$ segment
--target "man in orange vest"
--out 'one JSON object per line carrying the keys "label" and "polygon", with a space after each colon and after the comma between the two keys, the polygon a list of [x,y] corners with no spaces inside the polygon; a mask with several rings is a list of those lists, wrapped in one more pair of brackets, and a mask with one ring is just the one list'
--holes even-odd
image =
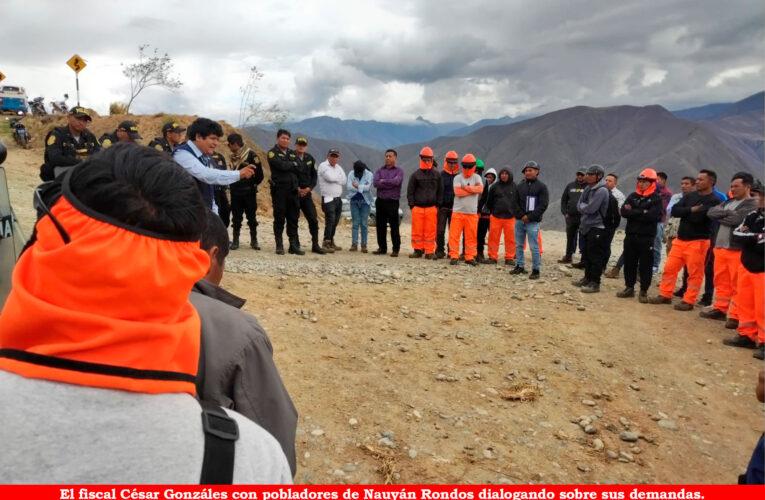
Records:
{"label": "man in orange vest", "polygon": [[412,232],[411,239],[413,251],[409,258],[419,258],[424,255],[426,259],[435,260],[437,224],[437,212],[443,196],[443,182],[440,174],[434,167],[434,153],[430,147],[424,147],[420,153],[420,168],[411,174],[407,188],[407,199],[412,215]]}
{"label": "man in orange vest", "polygon": [[451,265],[457,265],[459,261],[459,241],[464,231],[464,243],[465,263],[474,266],[478,265],[477,256],[477,239],[478,219],[477,206],[479,197],[483,191],[483,180],[476,172],[476,160],[473,154],[466,154],[462,160],[462,175],[454,177],[453,186],[455,197],[453,206],[452,221],[450,225],[449,240],[449,253]]}

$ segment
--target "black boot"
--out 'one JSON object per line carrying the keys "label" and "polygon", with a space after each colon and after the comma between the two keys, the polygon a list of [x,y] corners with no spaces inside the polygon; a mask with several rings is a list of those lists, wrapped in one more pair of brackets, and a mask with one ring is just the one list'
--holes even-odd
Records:
{"label": "black boot", "polygon": [[299,240],[296,238],[290,238],[289,242],[289,246],[288,253],[296,255],[304,255],[305,253],[300,247]]}
{"label": "black boot", "polygon": [[279,255],[284,255],[285,253],[283,245],[283,236],[281,235],[275,235],[275,247],[276,245],[275,253]]}
{"label": "black boot", "polygon": [[250,246],[255,250],[261,250],[261,248],[258,242],[257,237],[257,230],[255,229],[250,229]]}
{"label": "black boot", "polygon": [[314,253],[322,255],[326,254],[327,252],[322,248],[321,247],[315,239],[312,243],[312,247],[311,251]]}
{"label": "black boot", "polygon": [[230,250],[235,250],[239,248],[239,243],[240,229],[238,228],[234,228],[233,231],[233,239],[230,245]]}

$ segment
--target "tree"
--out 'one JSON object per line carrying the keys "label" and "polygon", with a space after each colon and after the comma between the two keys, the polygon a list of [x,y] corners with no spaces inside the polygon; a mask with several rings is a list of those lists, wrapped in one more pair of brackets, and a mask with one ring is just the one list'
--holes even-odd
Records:
{"label": "tree", "polygon": [[123,69],[123,74],[130,80],[130,98],[126,106],[126,113],[128,113],[132,104],[135,99],[144,89],[154,86],[160,86],[172,91],[179,89],[183,84],[179,79],[171,74],[173,67],[173,63],[170,57],[167,53],[160,55],[156,47],[151,54],[147,54],[148,45],[139,45],[139,62],[128,65]]}
{"label": "tree", "polygon": [[238,127],[241,128],[253,121],[257,123],[272,123],[279,127],[289,119],[290,114],[275,103],[267,105],[254,99],[258,89],[258,83],[264,75],[256,66],[252,66],[248,75],[248,79],[245,85],[240,88],[240,101],[239,120]]}

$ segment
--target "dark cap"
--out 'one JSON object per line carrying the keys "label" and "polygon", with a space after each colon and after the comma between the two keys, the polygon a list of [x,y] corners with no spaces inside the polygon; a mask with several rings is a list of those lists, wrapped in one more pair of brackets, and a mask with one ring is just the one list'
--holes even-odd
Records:
{"label": "dark cap", "polygon": [[522,174],[527,168],[531,168],[534,169],[538,171],[540,170],[540,168],[537,162],[533,161],[528,161],[522,170]]}
{"label": "dark cap", "polygon": [[755,179],[751,186],[751,192],[761,193],[765,192],[763,184],[759,179]]}
{"label": "dark cap", "polygon": [[593,164],[587,169],[586,174],[600,175],[601,176],[605,175],[605,172],[603,167],[597,164]]}
{"label": "dark cap", "polygon": [[295,140],[295,144],[298,145],[307,145],[308,143],[308,142],[307,138],[303,137],[299,137]]}
{"label": "dark cap", "polygon": [[89,111],[85,108],[77,106],[72,108],[71,109],[69,113],[71,115],[77,118],[85,118],[91,121],[92,121],[92,119],[88,112]]}
{"label": "dark cap", "polygon": [[162,134],[164,134],[168,132],[182,132],[186,130],[186,128],[182,127],[178,122],[172,121],[164,124],[162,128]]}
{"label": "dark cap", "polygon": [[131,121],[123,121],[118,125],[118,130],[122,130],[128,132],[129,136],[133,139],[140,139],[142,138],[138,131],[137,125]]}
{"label": "dark cap", "polygon": [[587,171],[587,167],[581,166],[583,167],[579,167],[576,172],[577,175],[585,175]]}
{"label": "dark cap", "polygon": [[339,150],[335,148],[331,148],[328,152],[328,156],[340,156],[340,154]]}

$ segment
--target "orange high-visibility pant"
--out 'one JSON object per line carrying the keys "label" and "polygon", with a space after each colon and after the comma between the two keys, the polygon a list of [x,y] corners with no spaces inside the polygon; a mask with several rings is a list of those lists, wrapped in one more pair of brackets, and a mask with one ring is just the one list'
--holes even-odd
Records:
{"label": "orange high-visibility pant", "polygon": [[413,250],[420,250],[427,254],[431,254],[435,252],[436,245],[437,223],[437,207],[434,206],[430,207],[412,207],[412,229],[411,242]]}
{"label": "orange high-visibility pant", "polygon": [[765,281],[765,273],[751,273],[741,264],[738,271],[738,286],[736,298],[738,309],[738,330],[739,334],[747,336],[752,340],[761,343],[765,342],[765,333],[763,324],[765,321],[765,299],[764,295]]}
{"label": "orange high-visibility pant", "polygon": [[[542,233],[541,229],[539,229],[538,236],[538,242],[540,255],[544,254],[543,250],[542,241]],[[527,245],[526,241],[524,239],[524,250],[526,249],[526,245]]]}
{"label": "orange high-visibility pant", "polygon": [[504,232],[505,259],[514,259],[515,255],[514,230],[515,218],[505,219],[490,216],[490,223],[488,245],[488,256],[492,259],[498,260],[500,241],[500,237]]}
{"label": "orange high-visibility pant", "polygon": [[729,313],[729,318],[738,319],[737,307],[735,299],[737,290],[738,271],[741,264],[741,250],[735,250],[720,248],[714,248],[714,279],[715,297],[714,308],[724,313]]}
{"label": "orange high-visibility pant", "polygon": [[704,278],[704,269],[705,259],[710,243],[710,239],[684,241],[676,237],[666,261],[660,287],[660,295],[666,298],[671,298],[674,291],[678,273],[685,266],[688,272],[688,286],[682,300],[689,304],[694,305]]}
{"label": "orange high-visibility pant", "polygon": [[469,214],[453,212],[449,232],[449,257],[456,260],[459,256],[459,248],[460,238],[464,230],[464,247],[465,261],[473,260],[477,254],[477,230],[479,214]]}

